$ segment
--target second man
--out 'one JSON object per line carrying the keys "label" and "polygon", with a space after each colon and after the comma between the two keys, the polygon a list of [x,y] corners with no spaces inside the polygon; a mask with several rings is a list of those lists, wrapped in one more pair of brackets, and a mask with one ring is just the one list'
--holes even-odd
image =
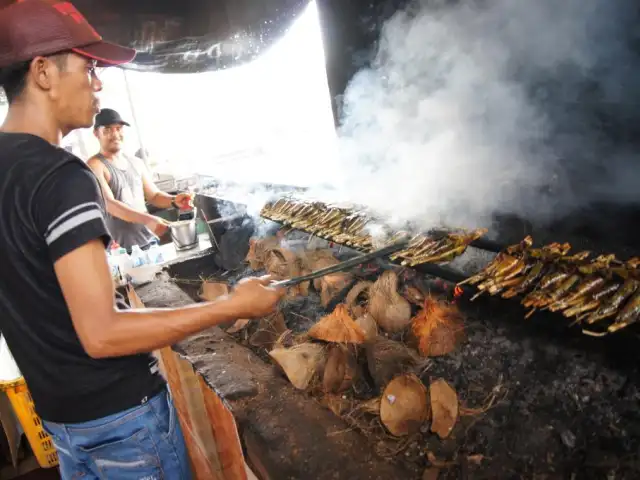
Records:
{"label": "second man", "polygon": [[139,245],[143,250],[147,248],[167,231],[168,223],[162,218],[149,214],[146,207],[146,202],[158,208],[188,208],[191,202],[191,197],[187,192],[173,196],[159,190],[153,182],[146,166],[141,159],[126,154],[123,150],[124,128],[130,125],[114,110],[104,108],[95,116],[94,132],[100,143],[100,152],[88,160],[88,164],[95,173],[98,178],[105,196],[107,211],[109,215],[108,226],[113,239],[128,251],[135,245]]}

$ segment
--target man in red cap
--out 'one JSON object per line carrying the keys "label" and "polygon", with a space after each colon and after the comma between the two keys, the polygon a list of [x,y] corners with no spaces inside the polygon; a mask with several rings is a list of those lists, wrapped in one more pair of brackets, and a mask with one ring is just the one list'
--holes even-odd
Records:
{"label": "man in red cap", "polygon": [[71,3],[49,0],[19,0],[0,11],[0,82],[9,101],[8,115],[0,130],[0,264],[0,328],[28,385],[38,411],[57,448],[63,478],[156,479],[187,479],[190,475],[182,432],[166,385],[158,372],[157,363],[148,352],[177,342],[212,325],[240,318],[263,316],[273,311],[283,292],[269,287],[266,279],[251,279],[238,285],[230,295],[218,301],[180,309],[124,310],[114,302],[113,286],[105,252],[110,237],[105,222],[105,206],[97,179],[86,164],[59,146],[62,138],[74,129],[90,127],[99,108],[96,96],[103,86],[96,74],[96,66],[118,65],[133,60],[135,51],[104,42]]}

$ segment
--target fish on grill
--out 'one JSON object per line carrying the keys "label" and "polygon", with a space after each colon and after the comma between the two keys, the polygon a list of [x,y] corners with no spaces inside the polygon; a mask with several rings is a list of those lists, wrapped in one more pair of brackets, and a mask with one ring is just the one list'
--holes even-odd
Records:
{"label": "fish on grill", "polygon": [[611,321],[604,334],[617,331],[640,320],[640,258],[636,257],[623,262],[612,255],[602,255],[592,258],[589,250],[570,254],[571,244],[554,243],[534,249],[531,237],[526,237],[523,241],[502,251],[482,271],[460,283],[475,285],[478,291],[472,300],[486,293],[493,295],[500,294],[504,299],[520,296],[522,305],[531,309],[527,314],[526,319],[536,311],[547,309],[553,312],[561,312],[565,318],[576,317],[575,323],[584,322],[590,325],[606,320]]}
{"label": "fish on grill", "polygon": [[[369,229],[374,225],[389,233],[388,227],[376,221],[365,211],[338,205],[298,200],[291,198],[282,198],[264,205],[261,216],[289,227],[298,229],[322,238],[362,250],[369,251],[374,248],[374,240]],[[413,266],[426,263],[448,263],[465,252],[469,244],[476,240],[486,233],[485,228],[471,231],[452,232],[439,237],[423,234],[415,235],[405,250],[395,254],[391,259],[400,261],[404,266]],[[401,232],[389,235],[386,243],[392,243]]]}

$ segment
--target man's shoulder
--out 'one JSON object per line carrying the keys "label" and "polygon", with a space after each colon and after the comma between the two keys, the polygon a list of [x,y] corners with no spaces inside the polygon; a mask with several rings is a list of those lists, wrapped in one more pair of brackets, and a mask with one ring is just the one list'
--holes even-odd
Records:
{"label": "man's shoulder", "polygon": [[66,150],[56,147],[42,138],[29,134],[0,132],[0,154],[3,158],[10,157],[24,159],[38,158],[43,161],[59,159],[72,154]]}
{"label": "man's shoulder", "polygon": [[83,161],[70,152],[51,144],[42,138],[29,134],[0,132],[0,173],[9,174],[13,177],[19,178],[27,183],[38,184],[62,167],[67,165],[67,170],[80,170],[88,168]]}
{"label": "man's shoulder", "polygon": [[87,164],[91,167],[102,167],[104,166],[103,161],[100,155],[101,154],[96,154],[92,156],[87,160]]}

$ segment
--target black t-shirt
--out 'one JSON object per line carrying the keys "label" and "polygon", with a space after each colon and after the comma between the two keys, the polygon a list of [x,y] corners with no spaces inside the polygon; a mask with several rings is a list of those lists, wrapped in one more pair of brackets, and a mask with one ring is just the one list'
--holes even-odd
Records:
{"label": "black t-shirt", "polygon": [[87,355],[78,338],[54,270],[54,264],[58,259],[91,240],[99,238],[107,245],[110,239],[105,222],[104,202],[97,179],[84,163],[72,154],[33,135],[0,133],[0,329],[28,385],[38,413],[44,420],[61,423],[75,423],[93,420],[133,407],[161,390],[164,384],[155,359],[149,354],[95,360]]}

